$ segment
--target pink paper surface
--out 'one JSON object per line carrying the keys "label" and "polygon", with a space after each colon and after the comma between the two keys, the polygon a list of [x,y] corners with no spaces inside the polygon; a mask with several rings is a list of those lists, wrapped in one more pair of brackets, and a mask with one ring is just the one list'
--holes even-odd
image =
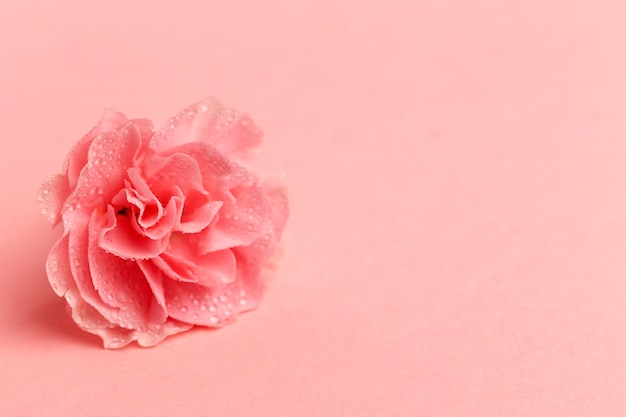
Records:
{"label": "pink paper surface", "polygon": [[[626,127],[626,7],[619,1],[414,1],[228,2],[110,1],[102,3],[72,1],[4,2],[0,7],[0,165],[1,169],[0,242],[0,414],[10,416],[121,415],[330,416],[435,416],[624,415],[626,411]],[[260,308],[219,331],[194,330],[147,350],[134,346],[118,351],[104,351],[98,338],[78,330],[47,283],[43,260],[60,231],[52,231],[37,208],[36,191],[42,179],[60,170],[66,152],[98,119],[104,107],[115,107],[131,117],[148,117],[157,122],[209,94],[251,114],[266,136],[257,164],[261,172],[286,171],[292,212],[284,237],[284,253]]]}

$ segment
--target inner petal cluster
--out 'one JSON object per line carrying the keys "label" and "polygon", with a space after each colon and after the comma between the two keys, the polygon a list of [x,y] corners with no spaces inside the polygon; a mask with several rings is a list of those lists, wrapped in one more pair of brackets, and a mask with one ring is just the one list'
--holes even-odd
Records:
{"label": "inner petal cluster", "polygon": [[[216,216],[222,204],[220,201],[212,201],[208,191],[204,189],[201,174],[197,164],[189,156],[182,154],[175,154],[168,157],[153,156],[147,165],[151,169],[147,178],[140,168],[134,166],[128,169],[123,188],[114,196],[106,208],[106,221],[100,236],[100,248],[124,259],[152,259],[163,253],[169,245],[172,233],[198,233],[207,227]],[[182,169],[186,170],[185,181],[181,182],[175,174]]]}

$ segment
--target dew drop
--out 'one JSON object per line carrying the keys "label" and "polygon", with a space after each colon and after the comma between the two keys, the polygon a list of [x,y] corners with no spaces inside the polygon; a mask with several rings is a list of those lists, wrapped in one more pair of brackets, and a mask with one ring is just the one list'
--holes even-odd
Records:
{"label": "dew drop", "polygon": [[218,317],[214,316],[212,316],[210,317],[210,321],[213,325],[214,324],[218,323],[219,320]]}
{"label": "dew drop", "polygon": [[207,308],[205,304],[201,304],[200,306],[200,310],[202,311],[206,311]]}
{"label": "dew drop", "polygon": [[215,305],[210,305],[209,307],[209,311],[213,312],[217,311],[217,309]]}
{"label": "dew drop", "polygon": [[187,307],[183,306],[180,308],[180,310],[182,313],[186,313],[187,311]]}

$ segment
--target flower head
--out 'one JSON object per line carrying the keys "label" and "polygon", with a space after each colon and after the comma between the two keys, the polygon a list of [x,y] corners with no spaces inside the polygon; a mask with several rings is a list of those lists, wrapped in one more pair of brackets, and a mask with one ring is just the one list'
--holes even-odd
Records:
{"label": "flower head", "polygon": [[171,119],[157,131],[147,119],[128,119],[121,113],[107,109],[100,122],[70,150],[61,173],[50,178],[41,186],[38,197],[42,212],[54,224],[62,221],[64,232],[49,254],[46,267],[49,280],[55,293],[66,298],[73,319],[82,329],[100,336],[108,348],[121,347],[135,340],[142,346],[155,345],[169,335],[187,330],[195,325],[217,327],[233,322],[240,313],[257,307],[262,295],[261,270],[274,252],[288,216],[286,193],[281,180],[275,177],[260,178],[245,167],[245,161],[261,140],[261,134],[247,115],[227,108],[214,99],[207,99],[188,108]]}

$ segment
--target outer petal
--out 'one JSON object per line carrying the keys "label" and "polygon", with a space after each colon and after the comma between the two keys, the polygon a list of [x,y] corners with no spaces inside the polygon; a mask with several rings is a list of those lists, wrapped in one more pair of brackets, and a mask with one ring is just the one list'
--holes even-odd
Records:
{"label": "outer petal", "polygon": [[148,347],[153,346],[159,343],[168,336],[189,330],[193,325],[184,323],[171,319],[152,328],[141,330],[124,329],[108,321],[95,309],[79,297],[74,294],[68,294],[68,305],[72,318],[80,328],[90,333],[95,334],[102,338],[104,347],[108,349],[116,349],[121,348],[136,340],[140,346]]}
{"label": "outer petal", "polygon": [[260,144],[262,137],[262,132],[253,123],[248,115],[226,107],[214,98],[210,97],[189,107],[174,117],[156,133],[149,145],[157,152],[186,143],[197,141],[205,142],[214,145],[222,154],[240,162],[245,162],[251,150]]}
{"label": "outer petal", "polygon": [[265,222],[271,215],[268,199],[260,187],[239,187],[231,191],[235,202],[226,205],[219,211],[219,218],[214,224],[197,235],[198,249],[202,253],[206,253],[239,246],[247,246],[257,239]]}
{"label": "outer petal", "polygon": [[278,242],[286,225],[289,214],[287,191],[284,180],[284,176],[279,175],[277,176],[270,176],[262,178],[259,184],[265,192],[269,203],[271,214],[271,226],[275,241]]}
{"label": "outer petal", "polygon": [[256,304],[256,299],[251,298],[246,288],[234,283],[227,286],[208,288],[192,283],[164,280],[164,292],[170,317],[188,323],[213,327],[221,327],[234,321],[240,313],[252,309]]}
{"label": "outer petal", "polygon": [[76,297],[79,297],[96,310],[109,322],[115,323],[118,318],[117,309],[113,308],[108,304],[104,302],[100,295],[94,287],[89,266],[89,241],[88,222],[77,224],[74,230],[68,235],[69,259],[71,269],[71,273],[77,288],[77,292]]}
{"label": "outer petal", "polygon": [[63,174],[67,176],[70,188],[74,188],[76,186],[80,172],[87,163],[88,159],[88,153],[90,146],[94,139],[103,133],[114,132],[118,130],[129,121],[124,114],[108,108],[104,112],[100,120],[70,151],[64,163]]}
{"label": "outer petal", "polygon": [[52,176],[43,182],[38,192],[38,200],[41,212],[47,217],[50,222],[54,225],[58,223],[63,205],[70,193],[68,181],[66,176],[57,174],[57,175]]}
{"label": "outer petal", "polygon": [[165,312],[154,296],[143,272],[136,262],[120,258],[114,255],[107,253],[99,247],[99,236],[103,221],[96,216],[92,216],[89,226],[89,235],[90,239],[88,257],[92,281],[95,289],[106,303],[117,310],[115,323],[125,328],[143,329],[164,322],[166,317]]}
{"label": "outer petal", "polygon": [[69,259],[69,237],[65,235],[56,242],[56,243],[51,250],[47,258],[46,265],[46,269],[49,281],[54,292],[60,297],[64,296],[69,289],[76,287],[72,275],[71,267]]}
{"label": "outer petal", "polygon": [[95,334],[101,337],[105,348],[120,348],[125,346],[134,340],[133,330],[123,329],[110,322],[100,313],[93,307],[80,297],[77,291],[73,291],[66,295],[69,311],[74,322],[82,329],[90,333]]}

